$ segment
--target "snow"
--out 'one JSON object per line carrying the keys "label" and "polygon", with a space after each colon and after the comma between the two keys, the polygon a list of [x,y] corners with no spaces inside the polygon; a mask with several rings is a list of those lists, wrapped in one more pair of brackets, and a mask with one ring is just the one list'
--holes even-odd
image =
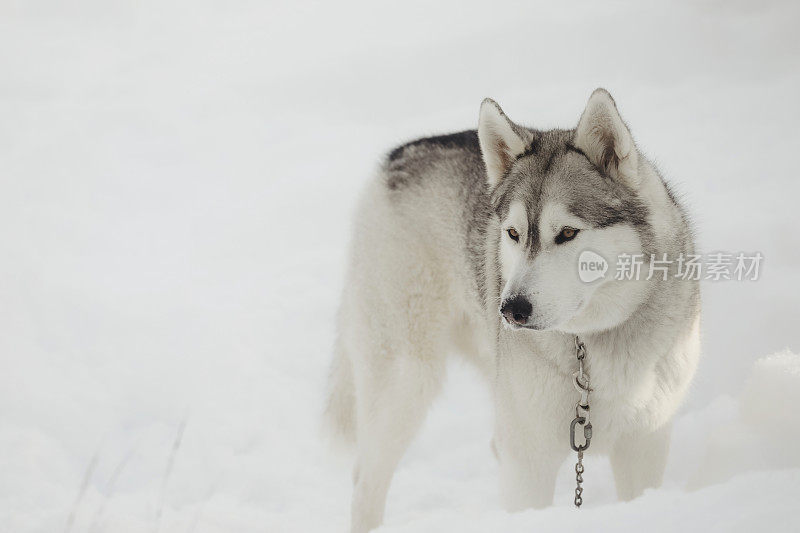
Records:
{"label": "snow", "polygon": [[405,2],[401,5],[268,2],[19,2],[5,6],[0,23],[0,117],[0,246],[0,324],[0,530],[13,532],[90,531],[224,532],[346,530],[349,505],[349,462],[328,452],[319,434],[319,419],[354,198],[387,148],[415,136],[474,127],[481,98],[492,95],[514,119],[542,128],[574,125],[591,90],[604,85],[614,94],[639,143],[675,185],[697,222],[702,251],[763,252],[765,264],[759,281],[704,283],[704,355],[694,387],[677,419],[664,486],[630,503],[617,503],[607,460],[587,458],[585,510],[570,509],[571,464],[564,464],[553,508],[507,515],[497,502],[489,391],[472,369],[454,360],[445,390],[399,468],[390,493],[385,531],[629,530],[792,530],[791,513],[800,494],[800,461],[793,452],[800,435],[797,314],[798,266],[796,151],[799,140],[797,3],[703,3],[697,6],[658,3],[484,4]]}

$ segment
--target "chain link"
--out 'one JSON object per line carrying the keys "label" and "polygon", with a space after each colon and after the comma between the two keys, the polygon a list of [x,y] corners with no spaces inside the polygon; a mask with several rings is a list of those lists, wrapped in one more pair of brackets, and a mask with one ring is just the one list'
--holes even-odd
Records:
{"label": "chain link", "polygon": [[583,456],[583,452],[579,450],[578,454],[578,458],[577,462],[575,466],[576,478],[576,486],[575,493],[574,504],[578,509],[582,504],[582,494],[583,490],[582,485],[583,479],[582,475],[584,471],[583,463],[582,462]]}
{"label": "chain link", "polygon": [[[577,452],[577,462],[575,466],[576,478],[576,485],[574,503],[576,507],[580,508],[583,502],[582,496],[583,490],[582,486],[584,469],[583,462],[583,452],[589,447],[592,436],[592,428],[589,418],[589,394],[592,390],[589,385],[589,376],[584,370],[584,360],[586,356],[586,349],[584,344],[576,335],[575,340],[576,358],[578,362],[578,371],[574,373],[573,378],[575,388],[580,394],[580,398],[575,407],[575,416],[570,425],[570,444],[572,449]],[[576,441],[576,428],[579,424],[583,429],[584,443],[579,445]]]}

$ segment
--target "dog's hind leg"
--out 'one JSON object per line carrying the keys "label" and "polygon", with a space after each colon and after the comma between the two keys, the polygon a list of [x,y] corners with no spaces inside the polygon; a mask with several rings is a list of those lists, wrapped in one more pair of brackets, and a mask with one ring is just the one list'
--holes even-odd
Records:
{"label": "dog's hind leg", "polygon": [[337,339],[333,364],[330,371],[328,399],[324,417],[327,433],[334,443],[348,448],[354,443],[356,434],[355,392],[354,388],[352,362],[345,352],[342,339]]}
{"label": "dog's hind leg", "polygon": [[[354,364],[357,405],[357,456],[354,474],[354,487],[351,512],[352,533],[364,533],[382,524],[386,498],[394,471],[402,456],[421,425],[431,402],[440,388],[445,368],[445,355],[439,342],[431,342],[427,333],[418,330],[413,332],[413,342],[377,343],[362,365]],[[389,344],[400,344],[396,348]]]}

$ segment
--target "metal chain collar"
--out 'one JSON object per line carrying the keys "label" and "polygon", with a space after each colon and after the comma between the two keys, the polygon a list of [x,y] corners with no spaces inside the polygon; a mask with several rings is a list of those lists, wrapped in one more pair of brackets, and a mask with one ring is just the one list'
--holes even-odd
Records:
{"label": "metal chain collar", "polygon": [[[578,371],[573,374],[573,385],[580,394],[580,398],[575,407],[575,416],[570,425],[570,444],[572,449],[577,452],[577,462],[575,466],[576,478],[576,485],[574,503],[578,509],[583,504],[582,495],[583,490],[582,486],[584,469],[583,462],[583,452],[589,447],[592,436],[592,426],[589,420],[589,394],[592,390],[589,385],[589,376],[584,370],[584,360],[586,356],[586,349],[584,344],[576,335],[575,340],[576,357],[578,362]],[[584,444],[576,444],[576,428],[577,424],[583,427]]]}

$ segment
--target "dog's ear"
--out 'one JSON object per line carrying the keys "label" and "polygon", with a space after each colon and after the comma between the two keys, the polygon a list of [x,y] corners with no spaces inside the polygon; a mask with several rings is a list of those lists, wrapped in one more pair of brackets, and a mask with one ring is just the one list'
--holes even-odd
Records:
{"label": "dog's ear", "polygon": [[504,113],[498,104],[487,97],[481,104],[478,129],[479,142],[488,177],[488,182],[491,187],[496,186],[508,172],[516,159],[525,151],[532,138],[530,132],[513,123]]}
{"label": "dog's ear", "polygon": [[638,155],[631,133],[623,121],[611,96],[605,89],[599,88],[593,92],[581,117],[572,143],[585,153],[591,162],[612,179],[617,179],[633,187],[639,185],[638,166]]}

